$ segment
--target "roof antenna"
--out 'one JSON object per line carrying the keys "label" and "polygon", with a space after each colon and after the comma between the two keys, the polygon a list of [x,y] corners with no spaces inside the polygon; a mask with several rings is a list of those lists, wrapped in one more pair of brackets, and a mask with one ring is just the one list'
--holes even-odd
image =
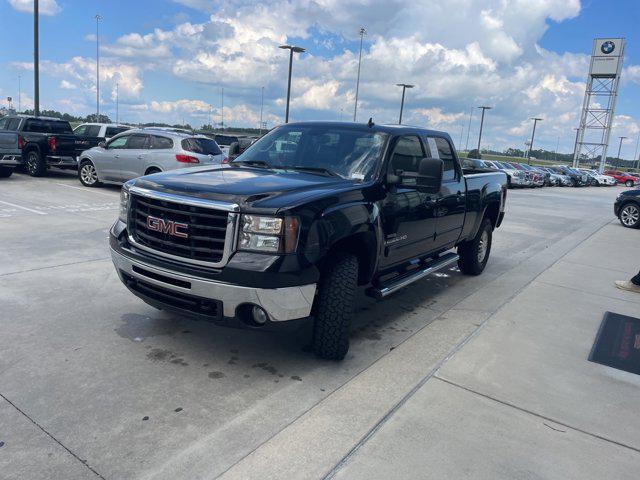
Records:
{"label": "roof antenna", "polygon": [[367,126],[370,128],[374,126],[376,124],[373,121],[372,117],[371,116],[368,121]]}

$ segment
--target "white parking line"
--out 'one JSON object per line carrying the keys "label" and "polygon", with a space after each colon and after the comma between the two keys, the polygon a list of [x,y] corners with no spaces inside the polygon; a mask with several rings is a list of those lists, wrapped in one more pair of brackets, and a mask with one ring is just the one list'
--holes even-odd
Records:
{"label": "white parking line", "polygon": [[3,201],[0,201],[1,204],[3,204],[20,209],[34,213],[41,215],[46,215],[46,213],[18,205],[11,203]]}
{"label": "white parking line", "polygon": [[80,187],[64,184],[56,183],[56,185],[74,189],[82,191],[86,193],[97,194],[101,194],[105,196],[110,196],[108,197],[114,198],[114,195],[94,190],[92,191],[85,187]]}

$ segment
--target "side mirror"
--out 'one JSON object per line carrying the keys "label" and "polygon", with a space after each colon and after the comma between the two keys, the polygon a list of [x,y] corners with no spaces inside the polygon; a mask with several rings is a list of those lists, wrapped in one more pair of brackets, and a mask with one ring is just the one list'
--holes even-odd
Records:
{"label": "side mirror", "polygon": [[420,163],[417,179],[417,186],[419,190],[426,193],[435,194],[440,191],[442,184],[444,165],[443,159],[423,158]]}
{"label": "side mirror", "polygon": [[102,141],[100,142],[99,142],[97,146],[104,149],[105,147],[106,149],[106,142]]}

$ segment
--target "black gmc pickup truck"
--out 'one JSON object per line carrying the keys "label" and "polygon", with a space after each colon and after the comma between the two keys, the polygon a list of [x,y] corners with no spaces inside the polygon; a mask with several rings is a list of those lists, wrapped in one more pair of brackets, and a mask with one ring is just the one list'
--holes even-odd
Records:
{"label": "black gmc pickup truck", "polygon": [[201,167],[145,176],[126,183],[122,188],[120,216],[109,233],[112,258],[121,280],[134,294],[153,306],[206,320],[231,323],[233,319],[255,327],[309,317],[314,323],[312,343],[317,356],[341,360],[348,351],[350,322],[358,285],[367,286],[367,293],[379,299],[438,270],[456,264],[464,274],[479,275],[489,259],[493,231],[503,220],[508,185],[504,172],[464,174],[449,134],[406,126],[381,126],[369,124],[314,122],[282,125],[260,139],[226,167]]}
{"label": "black gmc pickup truck", "polygon": [[53,167],[73,169],[78,169],[77,157],[83,151],[96,146],[101,139],[93,137],[75,135],[69,122],[55,118],[36,116],[15,115],[3,117],[0,121],[0,138],[4,140],[2,147],[7,151],[12,150],[11,155],[7,154],[6,165],[17,166],[24,166],[31,176],[41,176],[46,174],[48,168]]}

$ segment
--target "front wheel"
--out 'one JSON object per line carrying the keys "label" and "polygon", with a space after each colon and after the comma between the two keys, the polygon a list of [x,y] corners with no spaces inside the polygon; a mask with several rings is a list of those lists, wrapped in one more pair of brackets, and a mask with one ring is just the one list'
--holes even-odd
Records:
{"label": "front wheel", "polygon": [[634,185],[634,181],[630,180],[627,180],[625,183],[626,186],[629,187],[633,187]]}
{"label": "front wheel", "polygon": [[339,254],[335,259],[331,260],[322,277],[317,295],[314,304],[314,315],[313,348],[318,357],[333,360],[342,360],[348,352],[350,327],[357,287],[358,269],[358,262],[356,256],[349,254]]}
{"label": "front wheel", "polygon": [[94,165],[91,161],[87,160],[83,160],[80,165],[78,172],[78,177],[83,186],[90,187],[95,187],[100,185],[101,183],[98,178],[97,171]]}
{"label": "front wheel", "polygon": [[458,266],[461,272],[468,275],[478,275],[482,273],[486,266],[490,254],[492,239],[493,225],[489,219],[485,218],[482,223],[479,230],[473,239],[465,242],[458,247],[458,256],[459,254]]}
{"label": "front wheel", "polygon": [[640,206],[633,204],[627,204],[620,209],[619,215],[619,219],[623,226],[630,228],[640,228]]}
{"label": "front wheel", "polygon": [[0,167],[0,178],[7,178],[11,176],[13,172],[13,168],[2,166],[4,167]]}
{"label": "front wheel", "polygon": [[44,160],[40,154],[37,150],[32,150],[28,152],[26,162],[26,169],[28,174],[33,177],[38,177],[43,176],[46,172],[46,164]]}

